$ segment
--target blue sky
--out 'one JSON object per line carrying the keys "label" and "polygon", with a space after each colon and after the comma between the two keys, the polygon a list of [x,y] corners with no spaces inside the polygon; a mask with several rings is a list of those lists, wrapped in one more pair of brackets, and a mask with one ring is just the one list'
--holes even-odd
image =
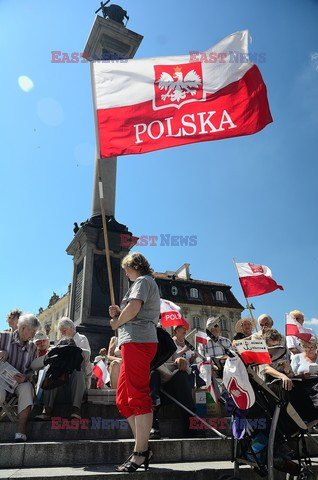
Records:
{"label": "blue sky", "polygon": [[[251,136],[185,146],[137,156],[126,156],[118,160],[117,181],[116,220],[127,225],[135,235],[197,235],[197,245],[190,247],[139,247],[157,271],[175,270],[185,262],[190,263],[192,278],[230,284],[239,302],[244,300],[231,259],[264,264],[271,268],[275,279],[286,289],[251,299],[256,309],[255,316],[267,311],[282,331],[284,313],[296,308],[302,310],[318,334],[317,277],[318,272],[316,187],[317,183],[318,69],[317,1],[286,0],[261,2],[250,0],[217,2],[213,0],[162,2],[121,0],[130,17],[128,27],[145,36],[135,58],[185,54],[193,50],[204,51],[224,37],[238,30],[249,29],[253,39],[249,51],[266,53],[266,61],[259,66],[268,90],[269,103],[274,121],[261,132]],[[2,226],[0,239],[1,277],[0,328],[5,326],[5,316],[10,309],[16,307],[36,313],[39,307],[45,308],[53,291],[63,295],[72,276],[72,259],[64,252],[73,236],[73,221],[80,222],[90,217],[95,141],[89,69],[87,64],[51,64],[52,51],[81,52],[86,42],[99,1],[0,0],[0,35],[2,48],[1,103],[2,113],[0,122],[2,145],[0,169],[1,219]],[[27,92],[19,87],[18,77],[28,76],[35,85]]]}

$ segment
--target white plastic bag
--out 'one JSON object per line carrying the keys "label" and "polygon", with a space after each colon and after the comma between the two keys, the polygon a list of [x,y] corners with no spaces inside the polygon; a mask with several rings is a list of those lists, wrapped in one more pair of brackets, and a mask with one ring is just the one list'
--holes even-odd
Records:
{"label": "white plastic bag", "polygon": [[234,354],[234,357],[230,357],[226,360],[224,368],[223,377],[223,383],[228,393],[232,396],[233,400],[239,409],[246,410],[250,408],[255,402],[255,395],[247,374],[246,368],[244,364],[237,354]]}

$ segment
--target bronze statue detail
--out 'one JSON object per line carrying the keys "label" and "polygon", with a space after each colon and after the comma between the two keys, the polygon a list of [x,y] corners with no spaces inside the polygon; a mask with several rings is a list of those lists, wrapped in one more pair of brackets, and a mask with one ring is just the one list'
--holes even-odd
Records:
{"label": "bronze statue detail", "polygon": [[[118,5],[113,4],[107,7],[106,5],[111,1],[107,0],[105,3],[101,2],[101,7],[94,13],[97,14],[101,9],[104,18],[109,18],[112,20],[122,24],[122,25],[126,26],[129,19],[129,17],[124,9]],[[126,25],[124,25],[124,18],[127,18]]]}

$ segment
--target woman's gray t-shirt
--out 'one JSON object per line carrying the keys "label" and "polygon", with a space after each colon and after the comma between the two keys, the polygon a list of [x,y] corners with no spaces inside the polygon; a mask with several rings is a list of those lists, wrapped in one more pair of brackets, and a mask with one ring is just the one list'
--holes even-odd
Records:
{"label": "woman's gray t-shirt", "polygon": [[120,307],[122,311],[130,300],[138,299],[143,302],[140,310],[136,316],[118,329],[119,335],[119,340],[118,345],[120,346],[125,343],[131,342],[142,343],[158,343],[157,339],[156,326],[159,320],[160,310],[160,298],[158,286],[153,278],[149,275],[145,275],[137,278],[128,290],[121,303]]}

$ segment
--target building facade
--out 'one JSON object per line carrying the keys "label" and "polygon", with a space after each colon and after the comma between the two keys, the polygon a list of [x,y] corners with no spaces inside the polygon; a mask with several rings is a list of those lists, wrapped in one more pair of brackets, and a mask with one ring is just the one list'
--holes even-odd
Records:
{"label": "building facade", "polygon": [[50,341],[55,341],[59,338],[57,326],[60,319],[65,316],[69,317],[70,288],[67,293],[60,298],[54,291],[48,306],[44,311],[41,307],[37,316],[41,324],[41,328],[49,337]]}
{"label": "building facade", "polygon": [[[202,330],[206,329],[207,318],[215,316],[219,317],[221,325],[222,335],[232,340],[235,333],[234,328],[237,321],[241,318],[241,314],[244,308],[237,300],[231,291],[231,286],[225,284],[192,279],[189,270],[190,264],[184,264],[176,271],[166,271],[165,273],[155,272],[154,276],[159,289],[161,298],[172,301],[181,307],[181,314],[188,322],[191,330],[197,329]],[[57,328],[58,321],[64,316],[69,316],[70,308],[70,290],[60,298],[54,291],[46,310],[40,309],[38,315],[42,328],[47,334],[52,342],[59,338]]]}
{"label": "building facade", "polygon": [[184,264],[175,272],[168,271],[164,273],[155,272],[154,275],[160,291],[160,297],[172,301],[181,307],[181,314],[188,322],[190,326],[190,330],[196,329],[205,330],[207,318],[216,316],[220,318],[222,335],[232,340],[235,333],[234,328],[236,323],[241,317],[242,312],[244,308],[237,300],[231,291],[231,286],[225,284],[191,279],[189,268],[190,264]]}

